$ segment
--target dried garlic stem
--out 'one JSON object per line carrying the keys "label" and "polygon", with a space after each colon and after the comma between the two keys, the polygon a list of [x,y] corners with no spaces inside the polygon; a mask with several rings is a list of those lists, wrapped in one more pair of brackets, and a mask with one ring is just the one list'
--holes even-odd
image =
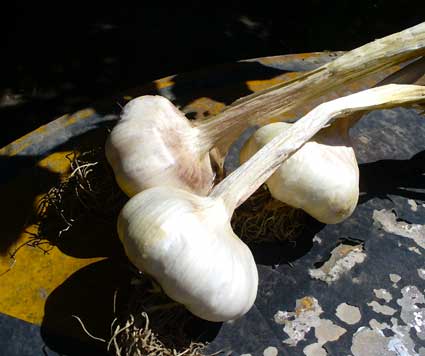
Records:
{"label": "dried garlic stem", "polygon": [[425,22],[408,29],[374,41],[344,54],[335,60],[291,81],[276,85],[268,89],[248,96],[238,100],[221,113],[204,121],[198,125],[200,132],[200,141],[207,152],[223,138],[220,149],[223,153],[226,148],[244,129],[252,125],[268,123],[271,117],[286,113],[291,110],[305,106],[336,89],[342,85],[422,55],[425,51]]}

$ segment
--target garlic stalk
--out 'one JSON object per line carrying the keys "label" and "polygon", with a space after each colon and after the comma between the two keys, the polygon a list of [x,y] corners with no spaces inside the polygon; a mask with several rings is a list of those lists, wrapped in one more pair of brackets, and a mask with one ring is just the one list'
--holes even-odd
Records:
{"label": "garlic stalk", "polygon": [[[172,186],[183,189],[205,196],[212,188],[216,173],[211,163],[210,152],[214,146],[219,147],[221,152],[227,151],[228,146],[245,129],[251,125],[267,123],[271,117],[298,108],[305,107],[344,84],[418,56],[425,51],[425,23],[416,26],[365,45],[347,53],[333,61],[294,80],[251,95],[236,102],[220,114],[197,124],[193,124],[166,99],[156,96],[146,96],[134,99],[125,106],[120,121],[112,131],[107,141],[105,149],[107,158],[114,171],[118,184],[127,195],[131,196],[145,189],[160,185]],[[220,153],[216,163],[220,166],[225,153]]]}
{"label": "garlic stalk", "polygon": [[[268,179],[266,183],[271,194],[274,198],[296,208],[302,209],[319,221],[328,224],[340,223],[351,215],[357,205],[359,194],[359,172],[356,157],[350,140],[349,131],[362,117],[362,113],[356,113],[343,120],[339,120],[327,128],[323,129],[304,145],[280,166],[278,170]],[[240,153],[240,161],[245,162],[261,148],[279,134],[290,128],[292,124],[281,122],[265,125],[257,130],[245,144]],[[413,83],[425,73],[425,57],[413,63],[408,65],[398,72],[383,80],[379,85],[391,82],[396,83]]]}
{"label": "garlic stalk", "polygon": [[216,186],[208,196],[201,196],[176,188],[162,186],[145,190],[131,198],[121,211],[118,220],[118,233],[130,261],[139,269],[152,276],[162,287],[165,293],[176,301],[186,306],[189,311],[202,318],[213,321],[223,321],[238,318],[248,311],[255,301],[258,282],[258,276],[253,256],[245,244],[236,236],[231,227],[230,222],[234,209],[242,203],[262,184],[268,179],[283,161],[333,119],[358,111],[412,104],[425,98],[425,88],[416,86],[390,85],[368,90],[322,104],[310,112],[281,134],[273,139],[246,162]]}

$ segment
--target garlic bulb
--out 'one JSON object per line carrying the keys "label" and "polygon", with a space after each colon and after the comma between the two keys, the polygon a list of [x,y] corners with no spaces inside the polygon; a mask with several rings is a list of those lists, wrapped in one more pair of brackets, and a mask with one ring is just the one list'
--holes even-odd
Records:
{"label": "garlic bulb", "polygon": [[355,111],[409,104],[425,99],[425,88],[416,86],[389,85],[351,95],[320,105],[289,128],[278,135],[241,166],[213,188],[209,195],[204,197],[173,187],[159,187],[148,189],[132,197],[122,210],[118,219],[118,233],[130,261],[139,269],[151,275],[171,298],[183,304],[194,314],[202,318],[213,321],[223,321],[238,318],[249,310],[254,302],[257,289],[258,277],[253,258],[247,246],[239,240],[232,230],[230,220],[235,208],[241,204],[262,184],[271,176],[281,163],[334,118],[348,115]]}
{"label": "garlic bulb", "polygon": [[258,275],[254,259],[249,249],[233,232],[230,223],[230,216],[222,201],[206,197],[200,197],[185,191],[164,187],[159,187],[146,190],[133,197],[123,209],[118,219],[118,232],[130,260],[139,268],[155,278],[169,297],[187,307],[194,314],[209,321],[219,321],[235,319],[246,313],[254,303],[257,291]]}
{"label": "garlic bulb", "polygon": [[198,124],[193,124],[168,100],[159,96],[144,96],[132,100],[124,108],[120,120],[109,136],[105,149],[107,158],[114,171],[118,184],[129,197],[145,189],[161,185],[179,188],[201,195],[207,195],[214,183],[215,173],[209,153],[215,145],[221,153],[215,162],[220,167],[229,145],[245,129],[254,124],[264,124],[269,122],[271,117],[294,110],[307,107],[325,95],[330,93],[342,85],[401,62],[417,57],[425,46],[425,23],[416,26],[373,42],[346,53],[335,60],[296,79],[248,96],[239,100],[218,115]]}
{"label": "garlic bulb", "polygon": [[[321,222],[329,224],[339,223],[351,215],[357,204],[359,193],[359,172],[355,152],[351,146],[347,130],[340,132],[338,122],[330,127],[322,130],[285,161],[273,175],[266,182],[268,189],[274,198],[296,208],[300,208]],[[292,124],[280,122],[264,126],[255,132],[247,142],[243,148],[240,156],[241,162],[245,162],[262,147],[279,134],[290,128]]]}
{"label": "garlic bulb", "polygon": [[[356,113],[350,117],[336,122],[330,126],[321,130],[280,166],[278,170],[268,179],[266,183],[271,194],[274,198],[296,208],[300,208],[316,219],[327,224],[333,224],[340,223],[351,215],[357,205],[359,193],[359,172],[356,158],[349,135],[349,129],[355,125],[362,117],[362,113]],[[279,122],[264,126],[257,130],[245,144],[240,152],[240,161],[245,162],[261,148],[283,131],[288,130],[293,124]],[[425,68],[425,57],[408,65],[399,71],[381,81],[378,85],[389,83],[412,83],[423,76]]]}
{"label": "garlic bulb", "polygon": [[197,131],[185,116],[166,98],[159,96],[142,96],[131,101],[125,106],[121,115],[121,119],[112,131],[106,143],[105,148],[106,157],[113,168],[118,185],[128,196],[132,196],[145,189],[151,188],[159,185],[176,187],[203,195],[207,194],[211,187],[214,179],[214,174],[208,153],[209,149],[203,150],[198,142]]}

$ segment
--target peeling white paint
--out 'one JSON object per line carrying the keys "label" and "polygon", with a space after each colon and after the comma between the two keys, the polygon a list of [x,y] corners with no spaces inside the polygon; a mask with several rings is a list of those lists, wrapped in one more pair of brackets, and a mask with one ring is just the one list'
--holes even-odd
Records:
{"label": "peeling white paint", "polygon": [[316,243],[320,244],[322,243],[322,239],[317,235],[315,235],[312,241],[314,242],[318,242]]}
{"label": "peeling white paint", "polygon": [[283,311],[279,311],[273,316],[276,323],[285,325],[283,330],[289,337],[282,342],[291,346],[296,346],[298,342],[304,339],[306,334],[314,327],[318,325],[320,320],[319,316],[323,311],[316,298],[307,296],[296,301],[296,307],[294,312]]}
{"label": "peeling white paint", "polygon": [[419,255],[423,255],[422,254],[418,248],[413,246],[411,247],[409,247],[408,250],[415,253]]}
{"label": "peeling white paint", "polygon": [[401,276],[397,274],[390,274],[389,277],[391,281],[391,282],[396,283],[397,283],[401,280]]}
{"label": "peeling white paint", "polygon": [[[317,344],[321,347],[326,343],[338,340],[347,330],[335,324],[331,320],[325,319],[321,319],[320,315],[324,312],[315,297],[307,296],[297,300],[295,311],[291,312],[287,311],[278,311],[274,316],[275,322],[282,325],[285,325],[283,330],[289,337],[282,342],[291,346],[296,346],[300,341],[304,340],[307,333],[314,327],[315,332],[315,336],[318,340]],[[305,350],[309,352],[317,346],[311,346]]]}
{"label": "peeling white paint", "polygon": [[385,305],[383,305],[375,301],[373,301],[367,304],[367,305],[371,307],[374,312],[389,316],[390,316],[396,313],[397,310]]}
{"label": "peeling white paint", "polygon": [[403,348],[399,347],[399,350],[403,350],[405,349],[407,350],[407,354],[399,354],[402,356],[406,355],[413,356],[417,356],[417,354],[415,350],[415,345],[413,341],[410,336],[409,332],[411,329],[411,327],[407,325],[398,325],[398,319],[394,318],[391,318],[392,327],[389,329],[396,335],[390,338],[393,339],[395,338],[400,340],[402,345],[404,346]]}
{"label": "peeling white paint", "polygon": [[407,201],[410,206],[411,210],[415,212],[417,211],[418,207],[418,206],[415,200],[411,199],[408,199]]}
{"label": "peeling white paint", "polygon": [[379,322],[375,319],[371,319],[369,322],[369,324],[370,328],[374,329],[379,330],[389,329],[390,327],[391,326],[386,323],[381,323]]}
{"label": "peeling white paint", "polygon": [[278,354],[278,349],[276,347],[271,346],[267,347],[263,352],[263,355],[266,356],[277,356]]}
{"label": "peeling white paint", "polygon": [[353,356],[394,356],[395,354],[389,351],[387,347],[388,342],[386,338],[382,332],[378,330],[372,330],[367,327],[361,327],[356,332],[353,337],[351,349]]}
{"label": "peeling white paint", "polygon": [[416,286],[406,286],[401,290],[402,294],[402,298],[397,300],[397,304],[401,306],[401,311],[400,316],[402,321],[407,325],[415,329],[417,337],[425,341],[425,308],[422,308],[416,304],[425,304],[425,297]]}
{"label": "peeling white paint", "polygon": [[307,346],[303,349],[303,353],[307,356],[326,356],[327,354],[326,350],[318,343],[314,343]]}
{"label": "peeling white paint", "polygon": [[411,239],[419,246],[425,250],[425,225],[415,224],[410,224],[403,221],[398,221],[394,212],[386,209],[380,210],[374,210],[373,215],[373,220],[381,226],[384,231]]}
{"label": "peeling white paint", "polygon": [[396,355],[401,356],[411,356],[411,355],[408,351],[408,350],[401,340],[396,337],[393,337],[388,343],[388,350],[391,351],[395,352]]}
{"label": "peeling white paint", "polygon": [[331,320],[325,319],[321,319],[318,324],[315,328],[315,335],[317,339],[319,344],[322,345],[326,343],[326,342],[330,342],[338,340],[347,330],[335,324]]}
{"label": "peeling white paint", "polygon": [[336,316],[342,321],[350,325],[352,325],[358,323],[361,319],[361,315],[360,310],[358,307],[349,305],[345,303],[342,303],[337,307],[336,312]]}
{"label": "peeling white paint", "polygon": [[418,274],[421,279],[425,280],[425,268],[419,268],[421,269],[417,269]]}
{"label": "peeling white paint", "polygon": [[309,270],[309,275],[313,278],[321,280],[329,284],[337,280],[345,273],[353,268],[357,264],[361,263],[366,259],[366,255],[363,251],[363,245],[355,245],[341,244],[332,250],[330,259],[319,268]]}
{"label": "peeling white paint", "polygon": [[373,291],[375,295],[378,299],[382,299],[385,300],[386,303],[390,302],[392,300],[392,296],[390,292],[385,289],[373,289]]}

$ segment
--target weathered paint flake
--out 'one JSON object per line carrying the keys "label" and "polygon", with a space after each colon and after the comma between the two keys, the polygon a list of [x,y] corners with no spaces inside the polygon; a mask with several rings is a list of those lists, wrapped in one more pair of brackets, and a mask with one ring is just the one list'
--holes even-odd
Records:
{"label": "weathered paint flake", "polygon": [[388,351],[387,346],[388,342],[382,331],[376,330],[372,330],[366,327],[362,327],[354,334],[353,338],[351,350],[354,356],[392,356],[397,354]]}
{"label": "weathered paint flake", "polygon": [[351,245],[342,243],[332,250],[330,258],[320,267],[316,269],[310,269],[309,273],[312,278],[318,279],[330,284],[340,278],[345,273],[353,268],[357,264],[361,263],[366,259],[366,255],[363,251],[363,244]]}
{"label": "weathered paint flake", "polygon": [[314,327],[318,325],[320,320],[319,316],[323,311],[316,298],[307,296],[296,301],[296,307],[294,312],[283,311],[279,311],[275,314],[274,319],[276,323],[285,325],[283,330],[290,337],[283,341],[285,343],[292,346],[296,346],[298,342],[304,339],[306,334]]}
{"label": "weathered paint flake", "polygon": [[415,253],[419,255],[423,255],[422,254],[418,248],[414,246],[412,246],[408,248],[408,250]]}
{"label": "weathered paint flake", "polygon": [[402,277],[397,274],[389,274],[389,279],[390,277],[391,282],[393,282],[393,287],[396,288],[398,287],[397,284],[401,279],[401,278]]}
{"label": "weathered paint flake", "polygon": [[408,199],[407,201],[412,211],[416,212],[418,208],[418,206],[415,200],[411,199]]}
{"label": "weathered paint flake", "polygon": [[307,356],[326,356],[327,354],[326,350],[318,343],[314,343],[307,346],[303,349],[303,353]]}
{"label": "weathered paint flake", "polygon": [[419,246],[425,250],[425,225],[415,224],[410,224],[406,222],[402,221],[397,221],[397,217],[393,211],[383,209],[381,210],[374,210],[373,215],[373,219],[384,231],[411,239]]}
{"label": "weathered paint flake", "polygon": [[350,325],[356,324],[360,321],[361,317],[360,309],[357,307],[349,305],[345,303],[339,304],[336,310],[336,316],[342,321]]}
{"label": "weathered paint flake", "polygon": [[385,305],[383,305],[375,301],[373,301],[367,304],[367,305],[371,307],[374,312],[389,316],[390,316],[396,313],[397,310]]}
{"label": "weathered paint flake", "polygon": [[390,292],[384,289],[373,289],[373,291],[375,295],[377,298],[385,300],[386,303],[390,302],[392,300],[392,296]]}
{"label": "weathered paint flake", "polygon": [[425,280],[425,268],[421,268],[417,270],[418,274],[420,278]]}
{"label": "weathered paint flake", "polygon": [[402,294],[402,298],[397,300],[397,304],[401,306],[401,312],[400,316],[404,323],[415,329],[417,335],[420,339],[425,340],[425,308],[421,308],[416,304],[425,304],[425,297],[419,290],[416,286],[406,286],[401,290]]}
{"label": "weathered paint flake", "polygon": [[277,356],[278,354],[278,349],[276,347],[270,346],[266,348],[263,352],[263,356]]}
{"label": "weathered paint flake", "polygon": [[371,328],[376,330],[380,330],[389,329],[390,327],[391,326],[386,323],[381,323],[379,322],[375,319],[371,319],[369,322],[370,329]]}
{"label": "weathered paint flake", "polygon": [[315,329],[315,335],[318,341],[317,344],[313,344],[306,348],[304,353],[307,355],[315,350],[319,350],[319,355],[321,354],[326,355],[326,350],[321,347],[326,343],[338,340],[347,330],[335,324],[331,320],[325,319],[321,319],[320,316],[323,312],[322,308],[314,297],[307,296],[297,300],[295,311],[291,312],[287,311],[278,311],[274,317],[275,322],[282,325],[285,325],[283,330],[289,337],[282,342],[291,346],[296,346],[300,341],[304,340],[307,333],[313,328]]}
{"label": "weathered paint flake", "polygon": [[330,342],[338,340],[347,330],[335,324],[331,320],[325,319],[321,319],[318,324],[315,328],[315,335],[317,339],[319,344],[322,345],[326,343],[326,342]]}

